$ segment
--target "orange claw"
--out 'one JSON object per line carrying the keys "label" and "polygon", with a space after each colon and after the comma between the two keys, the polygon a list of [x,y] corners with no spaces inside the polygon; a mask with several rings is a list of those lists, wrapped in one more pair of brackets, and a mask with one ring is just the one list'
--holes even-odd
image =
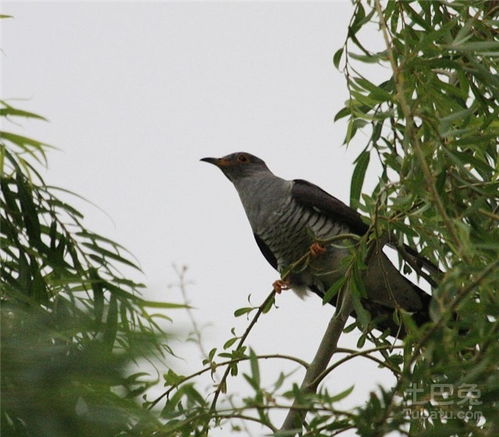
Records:
{"label": "orange claw", "polygon": [[309,249],[311,256],[315,257],[316,256],[320,255],[326,252],[326,248],[320,244],[316,242],[314,242],[310,247]]}
{"label": "orange claw", "polygon": [[289,281],[288,281],[280,279],[275,281],[274,280],[273,287],[274,291],[278,294],[280,294],[283,290],[287,290],[290,289],[290,285]]}

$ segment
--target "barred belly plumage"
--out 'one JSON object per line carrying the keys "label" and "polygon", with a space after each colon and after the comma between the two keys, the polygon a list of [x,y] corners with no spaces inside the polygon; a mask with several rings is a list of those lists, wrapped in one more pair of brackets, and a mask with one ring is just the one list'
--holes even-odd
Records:
{"label": "barred belly plumage", "polygon": [[323,240],[349,231],[346,227],[333,222],[319,213],[302,207],[293,200],[288,201],[279,210],[274,212],[272,219],[267,222],[267,226],[260,235],[277,259],[280,270],[287,267],[307,253],[312,243],[318,240]]}

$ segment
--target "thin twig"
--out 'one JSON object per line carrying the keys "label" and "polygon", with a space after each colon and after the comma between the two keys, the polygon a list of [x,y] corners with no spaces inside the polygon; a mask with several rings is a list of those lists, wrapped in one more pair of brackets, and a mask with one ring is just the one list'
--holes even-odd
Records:
{"label": "thin twig", "polygon": [[[278,431],[271,423],[263,421],[261,419],[243,414],[241,412],[255,409],[259,410],[263,409],[272,410],[284,410],[293,409],[297,411],[307,411],[331,413],[338,417],[343,416],[350,418],[355,417],[355,414],[345,411],[334,409],[327,407],[323,407],[303,405],[289,406],[291,405],[273,404],[268,405],[262,404],[243,405],[239,410],[239,412],[235,413],[231,410],[223,409],[218,411],[214,417],[220,419],[227,419],[236,418],[256,422],[268,427],[272,432],[277,433]],[[175,427],[168,428],[168,432],[170,433],[183,427],[188,423],[197,421],[203,418],[213,418],[213,416],[208,412],[203,411],[201,414],[194,415],[179,423]]]}
{"label": "thin twig", "polygon": [[[243,345],[246,339],[254,326],[263,312],[269,305],[274,299],[276,292],[275,290],[272,290],[258,309],[243,335],[240,339],[235,349],[236,350],[240,349]],[[228,365],[222,377],[222,378],[215,391],[213,399],[209,411],[211,415],[215,411],[217,402],[222,390],[225,390],[226,385],[226,381],[229,375],[231,369]]]}
{"label": "thin twig", "polygon": [[[335,369],[344,363],[358,356],[361,356],[371,360],[390,370],[397,376],[401,374],[399,370],[388,364],[388,363],[370,355],[369,352],[377,351],[381,351],[387,349],[403,348],[403,346],[386,345],[375,348],[368,351],[353,351],[347,356],[341,359],[327,368],[322,373],[318,375],[317,380],[313,382],[318,384],[330,373]],[[336,351],[339,352],[339,349]]]}
{"label": "thin twig", "polygon": [[195,341],[203,357],[204,358],[208,357],[208,354],[204,348],[202,340],[201,332],[195,318],[187,295],[185,275],[187,271],[187,267],[183,266],[179,269],[174,263],[173,268],[179,279],[178,288],[180,289],[184,302],[186,306],[186,310],[191,323],[196,341]]}
{"label": "thin twig", "polygon": [[[213,366],[209,366],[202,369],[183,378],[173,385],[167,390],[158,397],[152,401],[148,408],[149,409],[153,408],[160,400],[170,395],[170,393],[184,383],[196,377],[213,370]],[[299,364],[305,368],[308,368],[309,364],[303,360],[292,356],[280,354],[265,354],[263,355],[258,355],[254,358],[259,359],[283,359],[295,362]],[[234,359],[225,361],[216,364],[216,368],[229,365],[240,362],[250,360],[250,357],[242,357]]]}

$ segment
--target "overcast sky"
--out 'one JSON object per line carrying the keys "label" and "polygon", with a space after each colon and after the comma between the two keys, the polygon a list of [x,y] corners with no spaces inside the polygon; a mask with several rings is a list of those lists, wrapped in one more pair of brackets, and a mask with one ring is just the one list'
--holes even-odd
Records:
{"label": "overcast sky", "polygon": [[[341,147],[346,125],[332,121],[346,99],[345,79],[332,65],[332,54],[342,45],[352,8],[349,1],[311,3],[232,2],[228,3],[116,2],[3,2],[3,12],[16,18],[2,22],[2,96],[21,108],[45,115],[50,123],[28,122],[10,128],[60,148],[50,153],[46,181],[78,192],[104,209],[111,219],[89,204],[80,204],[90,228],[125,245],[138,259],[144,271],[149,298],[178,302],[181,298],[178,289],[167,287],[176,280],[171,264],[188,265],[188,294],[198,322],[202,325],[206,348],[221,347],[235,326],[240,334],[249,321],[232,317],[234,309],[246,306],[249,293],[255,305],[264,299],[277,275],[259,253],[234,187],[216,168],[198,161],[205,156],[219,156],[236,151],[248,151],[264,159],[275,173],[288,179],[301,178],[312,181],[348,203],[352,162],[361,149]],[[259,353],[283,353],[311,360],[334,309],[313,296],[303,301],[289,291],[278,297],[278,309],[264,316],[250,336],[249,343]],[[339,392],[355,384],[354,394],[341,405],[359,405],[378,384],[390,385],[392,377],[361,357],[338,369],[327,382],[331,392]],[[184,359],[171,362],[177,371],[185,374],[201,367],[201,355],[194,346],[178,343],[174,351]],[[263,365],[270,385],[278,370],[295,368],[276,361]],[[359,331],[342,336],[340,346],[355,347]],[[188,328],[184,312],[169,312],[175,323]],[[374,186],[375,179],[371,177],[366,186]]]}

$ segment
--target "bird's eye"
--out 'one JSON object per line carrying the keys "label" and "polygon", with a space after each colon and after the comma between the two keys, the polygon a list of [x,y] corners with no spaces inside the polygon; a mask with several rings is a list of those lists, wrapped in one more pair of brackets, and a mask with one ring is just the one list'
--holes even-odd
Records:
{"label": "bird's eye", "polygon": [[237,158],[239,162],[247,162],[248,160],[247,156],[243,154],[239,154]]}

